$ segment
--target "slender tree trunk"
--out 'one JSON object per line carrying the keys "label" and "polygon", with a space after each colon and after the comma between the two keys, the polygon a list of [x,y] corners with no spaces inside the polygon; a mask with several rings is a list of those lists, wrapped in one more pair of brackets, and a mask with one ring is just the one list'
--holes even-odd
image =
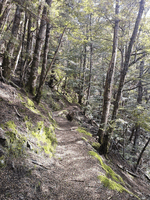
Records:
{"label": "slender tree trunk", "polygon": [[101,121],[98,133],[99,139],[99,143],[101,143],[101,148],[99,149],[101,154],[106,153],[107,151],[109,137],[105,133],[108,120],[110,107],[112,93],[112,89],[114,76],[116,62],[117,54],[118,40],[119,22],[118,16],[119,12],[119,0],[116,0],[116,6],[115,11],[116,17],[114,30],[113,45],[112,55],[111,59],[107,73],[105,84],[103,99],[103,108]]}
{"label": "slender tree trunk", "polygon": [[78,103],[81,104],[82,103],[81,92],[81,84],[82,70],[82,51],[80,54],[80,67],[79,71],[80,69],[79,74],[79,81],[80,79],[79,85],[78,98]]}
{"label": "slender tree trunk", "polygon": [[[46,44],[45,47],[45,54],[44,58],[45,57],[43,61],[43,67],[41,75],[40,83],[39,85],[37,94],[34,99],[37,103],[39,103],[42,95],[42,89],[45,82],[48,74],[52,67],[54,63],[59,49],[61,44],[64,33],[65,33],[66,27],[65,28],[60,38],[60,40],[58,46],[55,52],[52,60],[48,68],[47,69],[46,71],[47,57],[46,55],[48,54],[48,43],[44,43]],[[50,29],[50,25],[48,25],[47,34],[48,32],[47,38],[49,42],[49,35]]]}
{"label": "slender tree trunk", "polygon": [[24,19],[25,21],[23,31],[22,36],[21,47],[22,45],[21,54],[20,64],[21,62],[20,67],[20,85],[23,86],[23,82],[22,79],[23,81],[24,68],[25,62],[25,58],[23,58],[23,56],[25,52],[24,49],[25,51],[25,37],[29,21],[27,14],[25,12]]}
{"label": "slender tree trunk", "polygon": [[112,120],[115,119],[116,119],[117,114],[119,106],[119,102],[121,97],[122,90],[124,85],[125,78],[128,70],[130,58],[132,50],[133,45],[135,41],[138,31],[140,23],[144,9],[145,4],[145,0],[141,0],[140,5],[140,6],[137,18],[135,24],[134,30],[133,31],[132,36],[130,40],[128,48],[126,52],[124,64],[123,68],[121,72],[120,80],[118,89],[117,94],[116,101],[115,99],[114,107],[112,115]]}
{"label": "slender tree trunk", "polygon": [[36,86],[38,74],[38,68],[39,66],[41,53],[44,39],[46,30],[46,20],[47,12],[47,8],[48,7],[44,6],[42,16],[39,32],[37,37],[36,42],[34,53],[33,60],[32,62],[30,76],[27,84],[27,88],[28,88],[30,93],[33,95],[35,95],[36,91]]}
{"label": "slender tree trunk", "polygon": [[7,3],[8,0],[0,0],[0,16],[2,13],[4,8]]}
{"label": "slender tree trunk", "polygon": [[[139,78],[140,79],[138,83],[138,92],[137,103],[140,104],[142,103],[143,92],[142,79],[141,81],[144,69],[144,61],[141,61],[140,65],[140,69]],[[138,122],[137,122],[135,126],[135,134],[133,146],[132,153],[135,154],[137,149],[136,149],[138,145],[138,140],[140,133],[140,126]]]}
{"label": "slender tree trunk", "polygon": [[12,29],[12,35],[7,45],[7,49],[5,53],[4,52],[5,56],[4,57],[2,66],[3,70],[3,75],[8,81],[10,78],[12,68],[11,64],[11,60],[13,56],[14,50],[14,41],[13,41],[17,36],[19,28],[21,17],[21,10],[19,6],[17,6],[15,15]]}
{"label": "slender tree trunk", "polygon": [[43,61],[41,74],[40,79],[39,85],[36,96],[34,97],[36,98],[34,98],[37,103],[39,103],[42,96],[42,90],[44,82],[45,72],[46,74],[47,61],[47,57],[49,49],[50,34],[50,30],[51,26],[50,23],[47,23],[46,36],[44,50]]}
{"label": "slender tree trunk", "polygon": [[3,29],[2,26],[3,24],[3,28],[5,24],[10,11],[12,5],[10,3],[5,9],[1,17],[0,18],[0,29],[4,30]]}
{"label": "slender tree trunk", "polygon": [[136,165],[134,167],[134,171],[136,172],[142,157],[144,152],[146,149],[146,148],[148,145],[150,141],[150,138],[148,138],[148,140],[142,150],[138,158]]}
{"label": "slender tree trunk", "polygon": [[81,81],[80,92],[78,101],[81,106],[83,98],[84,94],[84,90],[85,80],[85,75],[86,63],[87,51],[86,47],[87,49],[86,44],[85,42],[84,47],[83,62],[83,68],[82,73],[83,75],[81,77]]}
{"label": "slender tree trunk", "polygon": [[20,82],[21,85],[25,86],[25,82],[27,73],[27,70],[28,64],[32,61],[29,59],[30,57],[32,44],[31,46],[32,39],[31,30],[32,25],[31,20],[31,16],[29,15],[28,23],[26,24],[28,24],[27,39],[26,53],[25,60],[23,64],[24,64],[22,67],[21,71]]}
{"label": "slender tree trunk", "polygon": [[86,103],[88,106],[89,102],[90,95],[91,85],[92,72],[93,60],[93,51],[92,36],[91,32],[92,20],[92,14],[90,14],[90,68],[89,81],[88,85],[87,98],[87,103]]}

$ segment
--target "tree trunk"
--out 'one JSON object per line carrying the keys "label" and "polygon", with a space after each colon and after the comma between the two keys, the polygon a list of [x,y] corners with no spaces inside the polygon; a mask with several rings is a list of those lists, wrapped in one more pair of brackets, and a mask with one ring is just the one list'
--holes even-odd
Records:
{"label": "tree trunk", "polygon": [[0,0],[0,16],[2,13],[4,8],[7,3],[8,0]]}
{"label": "tree trunk", "polygon": [[124,65],[122,70],[121,73],[119,85],[117,93],[117,95],[114,105],[114,107],[112,115],[112,120],[115,119],[116,119],[117,114],[119,106],[119,102],[121,97],[122,90],[124,85],[125,78],[128,70],[129,64],[132,48],[136,38],[138,31],[140,23],[144,9],[145,4],[145,0],[141,0],[140,5],[140,6],[137,18],[135,24],[134,30],[133,31],[132,36],[130,40],[129,44],[125,57]]}
{"label": "tree trunk", "polygon": [[80,63],[79,76],[79,81],[80,79],[79,86],[79,90],[77,91],[78,93],[78,102],[81,106],[82,101],[81,94],[81,83],[82,71],[81,73],[82,69],[82,52],[80,52]]}
{"label": "tree trunk", "polygon": [[21,61],[19,62],[21,62],[20,66],[21,64],[20,69],[20,85],[23,86],[23,80],[22,82],[23,78],[24,70],[25,59],[23,59],[23,54],[25,53],[24,49],[25,51],[25,37],[29,21],[27,14],[25,12],[25,17],[24,15],[25,21],[23,31],[21,44],[22,46],[21,57]]}
{"label": "tree trunk", "polygon": [[82,73],[83,75],[81,77],[81,83],[79,97],[78,102],[81,106],[83,98],[84,94],[84,89],[85,79],[85,75],[86,63],[87,51],[86,47],[87,49],[86,44],[85,42],[84,47],[83,62],[83,68]]}
{"label": "tree trunk", "polygon": [[100,150],[99,148],[101,154],[105,154],[107,151],[107,150],[109,139],[108,135],[105,134],[105,132],[108,120],[110,107],[112,93],[112,89],[114,76],[116,62],[117,54],[118,40],[119,22],[118,16],[119,12],[119,0],[116,0],[116,7],[115,11],[116,17],[114,30],[113,45],[112,55],[111,59],[107,73],[105,84],[103,99],[103,108],[101,121],[98,133],[99,139],[99,143],[101,143],[101,145]]}
{"label": "tree trunk", "polygon": [[27,70],[28,64],[32,61],[29,59],[30,57],[32,44],[31,46],[32,39],[31,30],[32,25],[31,20],[31,16],[30,14],[27,20],[28,20],[28,26],[27,30],[28,28],[27,35],[27,41],[26,52],[26,56],[23,64],[25,65],[22,66],[20,80],[20,85],[25,86],[25,82],[27,73]]}
{"label": "tree trunk", "polygon": [[142,150],[138,158],[136,165],[134,167],[134,171],[136,172],[140,162],[143,154],[150,141],[150,138],[149,138]]}
{"label": "tree trunk", "polygon": [[[144,67],[144,61],[141,61],[140,65],[140,69],[139,78],[140,79],[138,83],[138,92],[137,103],[140,104],[142,103],[143,91],[142,80],[141,80],[143,75]],[[138,121],[135,126],[135,134],[133,146],[132,153],[135,154],[137,150],[136,147],[137,149],[138,144],[138,140],[140,133],[140,126]]]}
{"label": "tree trunk", "polygon": [[46,20],[47,12],[47,8],[48,7],[44,6],[42,16],[39,32],[37,36],[35,48],[34,53],[33,60],[32,62],[30,76],[27,84],[27,88],[28,88],[30,93],[33,95],[35,95],[36,91],[36,86],[38,74],[38,68],[39,66],[41,53],[44,39],[46,30]]}
{"label": "tree trunk", "polygon": [[5,9],[1,17],[0,16],[0,29],[3,30],[2,26],[2,24],[4,28],[4,26],[7,20],[8,14],[9,16],[9,12],[10,10],[12,5],[10,3]]}
{"label": "tree trunk", "polygon": [[2,67],[4,70],[3,69],[3,73],[4,79],[5,77],[8,81],[10,79],[12,67],[11,66],[11,60],[13,56],[14,50],[14,41],[13,41],[17,36],[19,28],[21,17],[21,10],[19,6],[17,6],[15,15],[13,24],[12,29],[12,35],[7,45],[7,49],[4,56]]}
{"label": "tree trunk", "polygon": [[42,89],[44,84],[44,80],[46,72],[47,62],[47,57],[49,49],[50,34],[50,30],[51,26],[50,23],[47,23],[46,36],[44,50],[44,54],[42,68],[40,79],[39,85],[36,96],[34,97],[36,98],[34,98],[37,103],[39,103],[42,96]]}
{"label": "tree trunk", "polygon": [[91,86],[92,71],[93,61],[93,51],[92,36],[91,31],[92,21],[92,17],[91,19],[92,15],[91,13],[90,16],[90,69],[89,80],[88,87],[87,96],[87,100],[86,105],[90,104],[89,103],[90,94]]}
{"label": "tree trunk", "polygon": [[[46,67],[47,61],[48,47],[48,43],[46,42],[44,55],[43,66],[41,74],[41,77],[39,86],[37,94],[34,99],[36,101],[38,102],[36,103],[39,103],[42,95],[42,89],[45,82],[48,74],[52,67],[55,61],[56,57],[57,54],[61,44],[62,39],[66,29],[66,27],[65,27],[61,36],[60,39],[58,46],[55,52],[52,60],[48,68],[47,69],[46,71]],[[48,25],[47,34],[47,39],[49,42],[49,35],[50,29],[50,25]]]}

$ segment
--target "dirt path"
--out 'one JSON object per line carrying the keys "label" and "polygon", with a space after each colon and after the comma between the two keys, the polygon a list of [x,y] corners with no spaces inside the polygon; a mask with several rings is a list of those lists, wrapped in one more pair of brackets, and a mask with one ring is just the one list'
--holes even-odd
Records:
{"label": "dirt path", "polygon": [[58,118],[57,113],[54,113],[55,119],[58,123],[58,127],[56,131],[56,135],[58,139],[58,144],[53,165],[49,171],[49,184],[51,188],[51,192],[50,199],[55,200],[93,200],[100,199],[98,200],[115,199],[113,200],[119,199],[137,199],[132,197],[127,193],[124,198],[124,194],[119,194],[118,192],[108,189],[102,185],[98,178],[100,172],[105,174],[98,161],[90,156],[88,152],[94,149],[86,141],[82,139],[82,135],[74,129],[78,126],[73,122],[68,122],[65,118],[59,117]]}

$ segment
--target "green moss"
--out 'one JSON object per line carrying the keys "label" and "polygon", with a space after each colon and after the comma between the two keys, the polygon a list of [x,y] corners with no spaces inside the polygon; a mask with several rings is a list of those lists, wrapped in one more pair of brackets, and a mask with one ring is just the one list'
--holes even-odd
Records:
{"label": "green moss", "polygon": [[48,112],[49,121],[50,121],[55,128],[57,125],[55,120],[53,119],[52,114],[53,113]]}
{"label": "green moss", "polygon": [[5,126],[11,129],[16,133],[17,132],[15,123],[13,121],[9,121],[5,123]]}
{"label": "green moss", "polygon": [[78,131],[80,133],[82,133],[88,136],[92,137],[92,134],[88,132],[83,128],[81,127],[77,127],[79,128],[75,130]]}
{"label": "green moss", "polygon": [[104,186],[109,188],[110,189],[115,190],[119,192],[121,192],[126,191],[126,192],[131,194],[131,192],[129,191],[121,185],[117,183],[114,181],[113,181],[105,176],[103,175],[98,176],[99,180],[100,179]]}
{"label": "green moss", "polygon": [[87,142],[88,140],[84,137],[81,138]]}
{"label": "green moss", "polygon": [[25,98],[24,98],[19,94],[18,93],[18,98],[19,98],[23,106],[24,106],[36,114],[41,114],[39,110],[37,109],[36,108],[33,101],[27,97]]}
{"label": "green moss", "polygon": [[98,159],[102,167],[106,172],[106,174],[111,176],[111,178],[117,182],[120,182],[124,184],[124,182],[122,178],[118,175],[107,165],[103,163],[101,156],[96,153],[97,152],[91,151],[88,153]]}
{"label": "green moss", "polygon": [[42,103],[39,103],[39,105],[43,110],[47,111],[47,110]]}
{"label": "green moss", "polygon": [[67,110],[63,110],[59,112],[58,115],[59,116],[61,116],[66,117],[66,116],[68,112]]}
{"label": "green moss", "polygon": [[[103,163],[101,156],[96,153],[96,152],[91,151],[88,153],[98,159],[102,167],[105,171],[106,172],[106,176],[104,175],[99,175],[98,177],[104,185],[104,186],[109,188],[110,189],[115,190],[119,192],[123,192],[124,191],[128,193],[133,195],[134,196],[138,199],[140,199],[139,197],[135,195],[131,192],[121,185],[122,184],[125,185],[125,184],[122,178],[117,174],[107,165]],[[110,180],[107,176],[109,175],[111,178]],[[119,183],[117,183],[118,181]],[[120,182],[121,184],[119,184]],[[111,180],[112,179],[114,180]]]}
{"label": "green moss", "polygon": [[26,141],[26,137],[23,136],[17,131],[15,123],[13,121],[9,121],[4,124],[4,129],[9,128],[10,130],[5,132],[8,137],[7,141],[8,143],[8,154],[11,155],[16,156],[14,157],[18,156],[24,152],[24,144]]}
{"label": "green moss", "polygon": [[18,93],[18,97],[22,102],[23,100],[23,96],[22,98],[21,94]]}
{"label": "green moss", "polygon": [[97,151],[99,149],[100,145],[101,144],[97,142],[93,142],[92,145],[92,147],[96,149]]}
{"label": "green moss", "polygon": [[56,137],[54,133],[55,127],[52,125],[51,125],[48,127],[44,126],[44,122],[43,121],[39,121],[41,122],[38,122],[36,127],[31,126],[31,123],[30,122],[26,122],[27,129],[30,131],[31,131],[32,135],[37,139],[37,143],[39,147],[45,151],[45,153],[49,154],[51,157],[57,145],[57,141]]}

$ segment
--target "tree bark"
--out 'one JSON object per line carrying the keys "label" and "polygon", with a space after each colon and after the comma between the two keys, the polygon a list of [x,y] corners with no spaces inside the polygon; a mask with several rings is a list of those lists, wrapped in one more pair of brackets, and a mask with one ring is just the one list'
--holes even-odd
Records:
{"label": "tree bark", "polygon": [[148,145],[150,141],[150,138],[149,138],[142,150],[138,158],[136,165],[134,167],[134,171],[136,172],[142,157],[144,152],[146,149],[146,148]]}
{"label": "tree bark", "polygon": [[37,37],[36,42],[34,53],[33,60],[32,62],[30,76],[27,84],[27,88],[28,88],[30,93],[33,95],[35,95],[36,91],[36,86],[38,74],[38,68],[39,66],[41,53],[44,40],[45,36],[46,28],[46,20],[47,12],[47,8],[48,7],[44,6],[42,16],[40,27]]}
{"label": "tree bark", "polygon": [[114,107],[112,115],[112,120],[116,119],[117,114],[119,106],[119,102],[121,97],[122,90],[124,85],[125,78],[129,67],[129,63],[132,50],[133,45],[135,42],[135,41],[138,31],[140,23],[143,13],[145,4],[145,0],[141,0],[140,5],[140,6],[137,18],[135,24],[134,29],[132,34],[132,38],[131,36],[129,44],[125,57],[125,59],[123,68],[121,72],[120,80],[118,89],[117,94],[116,101],[115,99]]}
{"label": "tree bark", "polygon": [[[139,69],[140,67],[139,79],[140,79],[138,83],[138,92],[137,103],[140,104],[142,103],[143,92],[142,79],[141,81],[144,69],[144,61],[141,61],[140,65]],[[138,143],[138,139],[140,134],[140,127],[139,122],[136,122],[135,127],[134,143],[133,144],[132,153],[135,154],[137,150]]]}
{"label": "tree bark", "polygon": [[[39,83],[38,91],[34,99],[37,103],[39,103],[42,95],[42,89],[45,82],[48,74],[52,67],[55,61],[56,56],[60,47],[64,33],[65,33],[66,27],[65,28],[60,38],[60,40],[58,46],[55,52],[52,60],[48,68],[47,69],[46,71],[47,60],[47,56],[46,56],[48,53],[48,43],[44,43],[46,44],[45,47],[45,54],[44,58],[45,57],[43,61],[43,66],[41,74],[40,85]],[[50,25],[49,25],[47,30],[48,32],[47,31],[48,35],[47,35],[48,37],[47,38],[49,41],[49,37]]]}
{"label": "tree bark", "polygon": [[92,22],[92,14],[90,14],[90,69],[89,80],[88,87],[87,96],[87,100],[86,105],[90,104],[89,103],[90,94],[91,86],[92,71],[93,61],[93,49],[92,36],[91,32]]}
{"label": "tree bark", "polygon": [[8,0],[0,0],[0,16],[2,13],[4,8],[7,3]]}
{"label": "tree bark", "polygon": [[80,87],[79,96],[78,102],[81,106],[84,94],[84,89],[85,79],[85,75],[86,63],[87,51],[86,47],[87,49],[86,44],[85,42],[84,46],[83,61],[83,68],[81,78],[81,83]]}
{"label": "tree bark", "polygon": [[101,143],[100,153],[105,154],[107,151],[107,147],[109,138],[108,135],[105,135],[105,132],[108,120],[110,107],[112,93],[112,89],[114,77],[115,68],[117,55],[118,40],[119,22],[118,16],[119,12],[119,0],[116,0],[116,5],[115,12],[116,16],[115,23],[113,41],[113,47],[111,60],[109,66],[107,73],[105,84],[103,99],[103,108],[101,121],[98,133],[99,139],[99,143]]}
{"label": "tree bark", "polygon": [[21,17],[21,10],[19,6],[17,6],[15,15],[13,24],[12,29],[12,35],[7,45],[7,49],[5,53],[2,66],[3,70],[3,74],[4,78],[6,78],[8,80],[10,79],[12,67],[11,66],[11,62],[12,64],[11,60],[13,56],[14,50],[14,41],[13,41],[17,36],[19,28]]}
{"label": "tree bark", "polygon": [[1,17],[0,16],[0,29],[3,30],[2,26],[2,24],[4,28],[4,26],[7,20],[8,14],[9,16],[9,12],[10,10],[12,5],[10,3],[5,9]]}
{"label": "tree bark", "polygon": [[49,49],[50,34],[50,30],[51,26],[50,23],[47,23],[46,36],[44,50],[44,54],[42,68],[40,79],[39,85],[36,96],[34,97],[36,98],[34,98],[37,103],[39,103],[42,96],[42,90],[44,83],[44,79],[46,71],[47,63],[47,57]]}

